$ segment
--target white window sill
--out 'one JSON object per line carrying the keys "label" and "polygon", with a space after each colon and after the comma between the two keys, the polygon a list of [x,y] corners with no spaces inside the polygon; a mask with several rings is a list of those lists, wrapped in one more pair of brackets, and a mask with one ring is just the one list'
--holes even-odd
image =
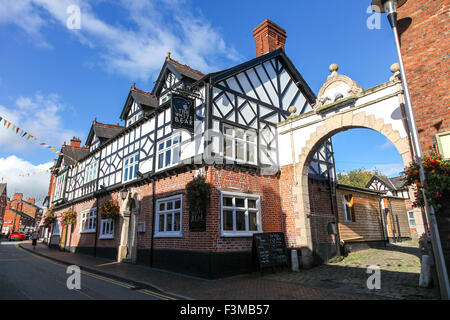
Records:
{"label": "white window sill", "polygon": [[253,235],[257,233],[261,233],[261,231],[242,231],[238,232],[226,231],[222,231],[221,233],[221,237],[253,237]]}
{"label": "white window sill", "polygon": [[178,232],[174,233],[156,233],[154,236],[154,238],[183,238],[182,233]]}
{"label": "white window sill", "polygon": [[78,233],[83,234],[89,234],[96,233],[96,230],[84,230],[86,231],[81,231]]}
{"label": "white window sill", "polygon": [[108,240],[114,239],[114,235],[102,235],[98,237],[100,238],[98,239],[106,239],[104,240],[110,239]]}

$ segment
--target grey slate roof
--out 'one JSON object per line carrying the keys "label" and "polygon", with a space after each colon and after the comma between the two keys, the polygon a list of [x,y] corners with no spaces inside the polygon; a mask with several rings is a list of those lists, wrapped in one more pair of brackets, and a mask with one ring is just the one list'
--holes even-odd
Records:
{"label": "grey slate roof", "polygon": [[[136,99],[139,104],[145,109],[149,108],[150,111],[151,110],[158,107],[158,100],[153,96],[149,94],[143,93],[142,91],[135,89],[131,89],[131,91],[133,95]],[[149,110],[144,110],[144,111],[148,111]]]}
{"label": "grey slate roof", "polygon": [[374,176],[368,184],[369,186],[371,183],[373,178],[376,178],[383,182],[389,189],[397,191],[405,189],[404,184],[403,177],[401,176],[390,178],[386,178],[378,176]]}
{"label": "grey slate roof", "polygon": [[204,74],[197,70],[193,69],[186,65],[184,65],[172,59],[168,59],[168,63],[173,67],[181,74],[187,77],[197,81],[204,77]]}
{"label": "grey slate roof", "polygon": [[[63,161],[63,165],[70,166],[75,164],[75,161],[78,161],[89,153],[89,149],[81,148],[76,148],[65,145],[64,144],[62,148],[63,156],[62,154]],[[59,164],[61,157],[58,159],[57,166],[61,165]]]}
{"label": "grey slate roof", "polygon": [[94,130],[97,137],[102,140],[106,140],[111,138],[118,134],[118,133],[124,129],[123,127],[119,126],[107,125],[96,122],[93,125]]}

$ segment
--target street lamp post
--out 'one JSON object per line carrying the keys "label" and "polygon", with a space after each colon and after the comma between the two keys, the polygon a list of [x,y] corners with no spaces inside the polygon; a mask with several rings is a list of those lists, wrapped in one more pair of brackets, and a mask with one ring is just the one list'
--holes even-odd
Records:
{"label": "street lamp post", "polygon": [[[425,173],[423,165],[422,154],[418,132],[414,115],[404,66],[402,57],[399,37],[397,29],[397,9],[405,4],[408,0],[372,0],[372,9],[377,12],[386,13],[388,19],[393,31],[397,52],[399,60],[402,83],[404,91],[406,111],[415,154],[419,167],[420,183],[425,186]],[[429,205],[423,188],[422,193],[425,205],[425,209],[430,227],[431,238],[432,246],[438,274],[440,290],[442,299],[448,300],[450,291],[448,276],[437,226],[435,214],[433,207]]]}

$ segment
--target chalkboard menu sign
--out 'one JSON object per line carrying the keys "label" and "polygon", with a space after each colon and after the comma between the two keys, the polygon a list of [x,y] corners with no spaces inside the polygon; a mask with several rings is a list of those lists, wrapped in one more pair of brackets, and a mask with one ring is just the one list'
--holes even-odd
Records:
{"label": "chalkboard menu sign", "polygon": [[284,234],[281,232],[277,233],[261,233],[253,235],[253,249],[256,254],[260,268],[260,269],[269,267],[284,266],[288,266],[288,257],[286,247]]}
{"label": "chalkboard menu sign", "polygon": [[194,127],[195,111],[194,100],[180,95],[172,94],[171,105],[172,103],[172,119],[171,126],[175,129],[183,129],[187,130],[192,133],[194,133]]}

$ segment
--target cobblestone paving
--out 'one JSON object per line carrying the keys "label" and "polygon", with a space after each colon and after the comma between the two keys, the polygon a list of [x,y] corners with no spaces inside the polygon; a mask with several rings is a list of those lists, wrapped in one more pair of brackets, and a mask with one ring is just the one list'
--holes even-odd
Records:
{"label": "cobblestone paving", "polygon": [[[302,270],[298,273],[290,272],[285,272],[271,275],[267,275],[267,278],[275,280],[301,284],[310,287],[327,289],[336,292],[373,294],[391,299],[439,299],[437,289],[418,288],[420,272],[420,250],[416,241],[413,240],[396,244],[390,244],[388,247],[376,249],[372,248],[351,253],[341,262],[322,265],[309,270]],[[367,267],[374,265],[379,266],[381,271],[381,289],[377,290],[368,290],[366,283],[368,278]]]}

